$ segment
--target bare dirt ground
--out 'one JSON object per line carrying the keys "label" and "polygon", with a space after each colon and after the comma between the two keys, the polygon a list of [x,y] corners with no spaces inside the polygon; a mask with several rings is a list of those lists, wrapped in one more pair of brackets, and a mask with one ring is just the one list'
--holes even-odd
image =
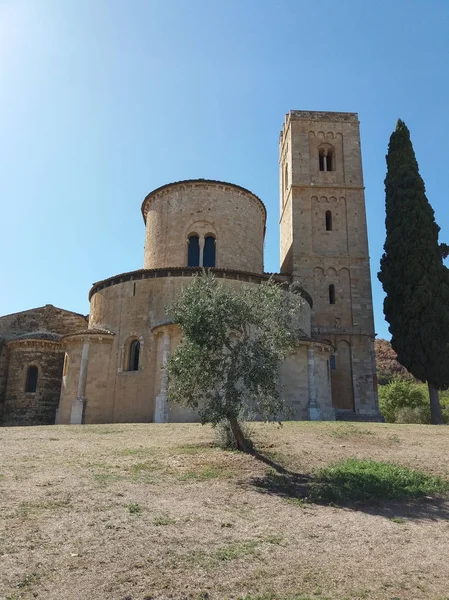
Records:
{"label": "bare dirt ground", "polygon": [[[223,451],[211,444],[215,436],[210,428],[195,424],[126,424],[87,426],[62,426],[0,429],[0,599],[79,600],[209,599],[242,598],[249,600],[326,599],[449,600],[449,500],[443,497],[351,509],[309,504],[296,500],[312,471],[342,458],[356,457],[385,460],[449,478],[449,428],[432,426],[301,422],[282,426],[254,424],[254,438],[262,458]],[[291,487],[271,485],[269,475],[277,471],[286,474]]]}

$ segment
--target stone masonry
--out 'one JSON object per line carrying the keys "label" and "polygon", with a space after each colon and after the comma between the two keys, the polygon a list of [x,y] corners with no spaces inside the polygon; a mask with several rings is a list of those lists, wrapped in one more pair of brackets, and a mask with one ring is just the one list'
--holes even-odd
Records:
{"label": "stone masonry", "polygon": [[[141,204],[145,228],[144,268],[96,282],[89,293],[90,309],[88,317],[50,306],[0,317],[0,423],[7,425],[54,423],[181,422],[197,420],[197,414],[168,402],[165,360],[181,340],[181,331],[168,319],[166,307],[207,261],[218,279],[238,291],[242,285],[257,286],[271,275],[263,272],[263,250],[267,209],[258,197],[241,186],[215,180],[197,179],[167,184],[149,193]],[[358,116],[354,113],[292,111],[286,116],[280,137],[280,209],[281,261],[280,272],[272,275],[278,283],[297,283],[303,299],[301,323],[305,336],[294,355],[287,359],[281,369],[282,389],[296,419],[379,419],[376,389],[373,342],[374,331]],[[27,391],[30,369],[38,368],[37,390]]]}

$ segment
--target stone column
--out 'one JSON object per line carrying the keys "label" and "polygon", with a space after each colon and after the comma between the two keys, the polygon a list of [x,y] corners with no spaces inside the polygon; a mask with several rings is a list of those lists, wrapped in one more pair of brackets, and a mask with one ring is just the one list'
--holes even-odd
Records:
{"label": "stone column", "polygon": [[155,423],[168,423],[168,407],[167,384],[167,378],[166,365],[170,347],[170,335],[167,329],[163,331],[159,338],[159,344],[161,360],[161,373],[160,392],[156,398],[156,402],[154,418]]}
{"label": "stone column", "polygon": [[308,357],[308,385],[309,407],[309,420],[321,420],[320,411],[317,402],[317,395],[315,377],[315,364],[314,351],[313,347],[309,347],[307,351]]}
{"label": "stone column", "polygon": [[83,345],[81,359],[80,371],[77,396],[72,402],[70,424],[82,424],[83,421],[84,411],[86,400],[85,394],[86,388],[88,365],[89,347],[89,342],[85,341]]}
{"label": "stone column", "polygon": [[203,266],[204,247],[205,243],[204,237],[200,237],[199,240],[199,266]]}

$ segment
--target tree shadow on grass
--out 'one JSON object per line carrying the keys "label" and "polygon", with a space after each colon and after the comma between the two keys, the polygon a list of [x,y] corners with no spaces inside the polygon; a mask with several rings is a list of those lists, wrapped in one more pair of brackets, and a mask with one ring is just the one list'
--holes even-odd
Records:
{"label": "tree shadow on grass", "polygon": [[[320,495],[320,489],[328,483],[317,475],[306,475],[289,470],[269,457],[254,449],[252,454],[256,459],[266,464],[268,468],[265,476],[252,478],[249,483],[252,488],[260,492],[304,504],[312,504],[362,512],[383,517],[400,523],[408,519],[427,521],[449,520],[449,496],[438,493],[395,499],[382,499],[384,493],[387,498],[390,491],[388,484],[369,473],[365,474],[359,473],[356,478],[352,475],[347,478],[341,477],[332,481],[333,491],[339,499],[334,501]],[[352,499],[346,500],[345,495],[349,487],[358,487],[362,490],[367,488],[375,490],[378,496],[372,499],[356,501]]]}
{"label": "tree shadow on grass", "polygon": [[269,467],[264,477],[259,477],[253,478],[249,484],[260,492],[278,496],[287,499],[293,499],[297,500],[304,499],[308,494],[312,479],[310,475],[296,473],[287,469],[267,456],[254,449],[251,453],[255,458]]}

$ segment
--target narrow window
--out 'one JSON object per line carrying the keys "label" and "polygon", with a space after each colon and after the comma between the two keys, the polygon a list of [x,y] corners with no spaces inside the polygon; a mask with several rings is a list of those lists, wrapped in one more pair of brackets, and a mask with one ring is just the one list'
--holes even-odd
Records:
{"label": "narrow window", "polygon": [[63,372],[63,376],[65,377],[67,375],[69,359],[69,356],[66,352],[64,357]]}
{"label": "narrow window", "polygon": [[335,304],[335,288],[334,284],[330,284],[332,285],[329,285],[329,303],[331,304]]}
{"label": "narrow window", "polygon": [[332,231],[332,212],[329,210],[327,210],[325,214],[325,219],[326,231]]}
{"label": "narrow window", "polygon": [[288,171],[288,166],[286,163],[284,173],[284,188],[287,189],[289,184]]}
{"label": "narrow window", "polygon": [[30,393],[34,393],[36,392],[38,376],[38,368],[35,366],[31,366],[28,368],[25,388],[25,392]]}
{"label": "narrow window", "polygon": [[215,243],[215,238],[212,236],[206,236],[205,239],[204,249],[203,256],[203,266],[206,268],[215,267],[215,256],[216,252]]}
{"label": "narrow window", "polygon": [[331,355],[330,358],[330,368],[331,370],[335,370],[336,368],[336,364],[335,355]]}
{"label": "narrow window", "polygon": [[326,171],[325,164],[326,160],[325,151],[324,149],[320,149],[319,152],[319,170],[322,171]]}
{"label": "narrow window", "polygon": [[139,367],[140,342],[137,340],[132,340],[129,351],[128,371],[138,371]]}
{"label": "narrow window", "polygon": [[325,147],[319,149],[319,171],[329,172],[335,170],[335,158],[333,149]]}
{"label": "narrow window", "polygon": [[199,238],[197,235],[193,235],[188,238],[188,267],[198,267],[200,260],[200,255]]}

